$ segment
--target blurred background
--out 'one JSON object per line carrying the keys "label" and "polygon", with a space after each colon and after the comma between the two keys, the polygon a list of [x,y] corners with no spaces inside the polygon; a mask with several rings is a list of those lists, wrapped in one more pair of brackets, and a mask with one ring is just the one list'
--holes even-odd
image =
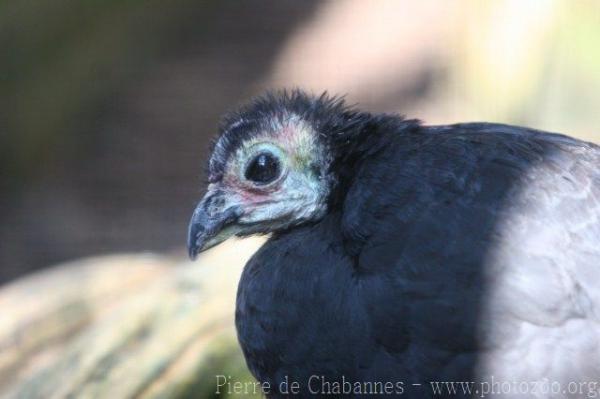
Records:
{"label": "blurred background", "polygon": [[348,101],[369,110],[398,112],[433,124],[480,120],[512,123],[571,134],[589,140],[600,140],[600,5],[599,1],[513,0],[418,1],[380,0],[295,1],[291,0],[231,1],[107,1],[41,0],[37,1],[7,1],[0,3],[0,281],[6,281],[56,262],[91,254],[143,250],[166,251],[183,249],[187,220],[200,193],[207,146],[222,113],[266,88],[298,86],[319,93],[324,90],[347,95]]}
{"label": "blurred background", "polygon": [[[203,172],[209,140],[214,136],[220,114],[268,88],[299,87],[318,93],[325,91],[346,95],[349,102],[376,112],[396,112],[434,124],[473,121],[492,121],[530,126],[600,143],[600,2],[592,0],[463,0],[459,1],[349,0],[321,1],[270,0],[220,1],[215,0],[129,1],[23,0],[0,2],[0,281],[5,287],[5,304],[20,302],[44,285],[51,296],[59,283],[81,295],[87,281],[103,281],[97,274],[79,275],[79,291],[59,276],[52,284],[30,279],[20,285],[8,284],[19,277],[60,262],[91,256],[148,251],[183,260],[188,219],[203,190]],[[117,257],[118,267],[82,265],[80,269],[114,271],[123,284],[138,258]],[[218,249],[223,253],[245,249],[246,254],[214,261],[239,265],[259,244],[237,243]],[[236,284],[240,268],[232,268],[230,279]],[[19,323],[4,319],[6,332]],[[78,273],[79,264],[71,262],[68,273]],[[137,279],[135,287],[144,287],[147,280]],[[123,286],[111,293],[134,289]]]}

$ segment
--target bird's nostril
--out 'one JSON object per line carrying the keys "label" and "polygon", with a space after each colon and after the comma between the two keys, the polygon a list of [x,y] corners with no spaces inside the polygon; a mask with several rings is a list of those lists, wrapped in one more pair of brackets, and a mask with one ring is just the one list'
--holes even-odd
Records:
{"label": "bird's nostril", "polygon": [[219,212],[223,208],[225,204],[225,200],[223,195],[219,192],[207,198],[204,202],[204,209],[208,214],[212,215]]}

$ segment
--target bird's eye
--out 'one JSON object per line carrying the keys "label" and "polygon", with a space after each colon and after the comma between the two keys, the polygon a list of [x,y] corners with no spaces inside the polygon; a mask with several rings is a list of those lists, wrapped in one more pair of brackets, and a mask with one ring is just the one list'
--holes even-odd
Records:
{"label": "bird's eye", "polygon": [[280,161],[272,154],[267,152],[263,152],[254,157],[247,166],[245,172],[245,178],[248,180],[258,184],[267,184],[272,182],[278,178],[280,173]]}

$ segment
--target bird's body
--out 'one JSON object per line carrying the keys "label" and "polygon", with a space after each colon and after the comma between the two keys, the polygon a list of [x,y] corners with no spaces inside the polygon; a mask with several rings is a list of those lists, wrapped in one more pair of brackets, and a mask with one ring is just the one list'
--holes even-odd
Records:
{"label": "bird's body", "polygon": [[[543,382],[560,384],[561,392],[551,397],[582,397],[590,390],[600,390],[600,364],[600,148],[568,137],[505,125],[483,123],[442,126],[425,126],[393,116],[361,116],[359,127],[346,139],[335,138],[345,149],[334,156],[331,166],[338,181],[330,194],[326,213],[313,220],[280,228],[247,264],[239,284],[236,318],[239,339],[249,367],[259,381],[270,383],[272,397],[287,394],[293,381],[299,385],[296,397],[340,395],[358,398],[372,394],[393,394],[417,398],[435,396],[430,382],[478,382],[466,396],[479,396],[485,383],[512,383],[501,387],[506,397],[549,397]],[[575,392],[567,389],[570,382],[591,383]],[[513,385],[521,382],[530,383],[528,387]]]}

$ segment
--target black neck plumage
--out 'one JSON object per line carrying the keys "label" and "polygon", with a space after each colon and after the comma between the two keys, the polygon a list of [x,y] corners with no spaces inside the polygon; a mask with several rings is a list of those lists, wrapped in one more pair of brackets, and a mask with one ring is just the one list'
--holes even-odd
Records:
{"label": "black neck plumage", "polygon": [[384,114],[374,115],[367,113],[358,112],[347,115],[346,125],[338,126],[337,134],[332,134],[330,141],[330,146],[334,155],[334,159],[329,170],[334,177],[334,186],[330,196],[329,207],[333,210],[338,209],[342,206],[345,196],[351,185],[363,162],[387,146],[398,135],[408,134],[416,131],[419,127],[420,121],[414,119],[408,120],[398,115],[392,115]]}

